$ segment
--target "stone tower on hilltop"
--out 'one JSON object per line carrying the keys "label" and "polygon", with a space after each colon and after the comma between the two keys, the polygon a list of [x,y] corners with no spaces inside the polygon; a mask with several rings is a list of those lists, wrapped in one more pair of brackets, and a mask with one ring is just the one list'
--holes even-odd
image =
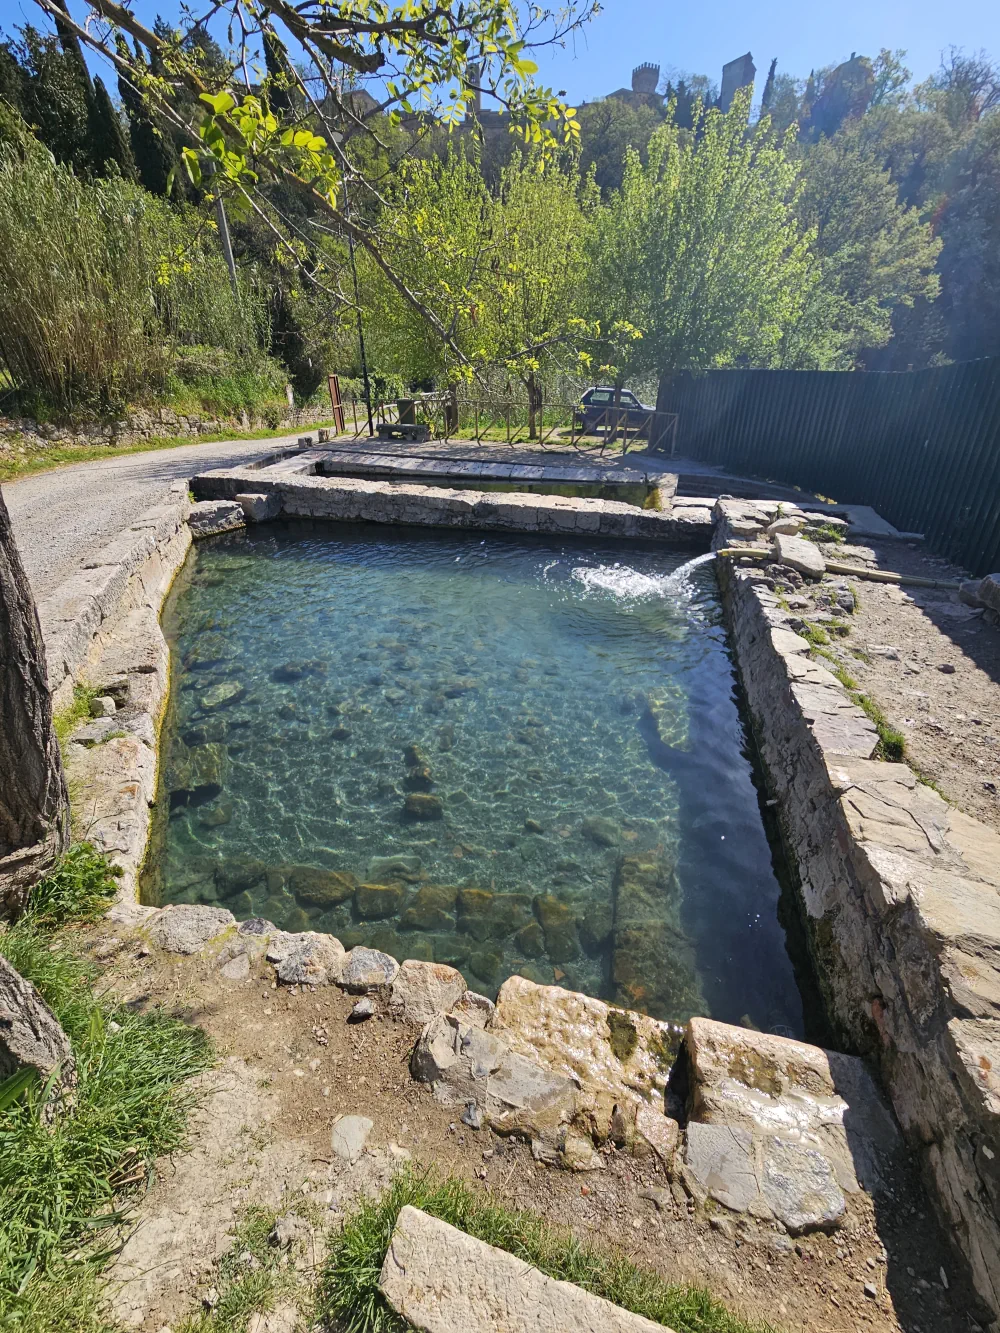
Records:
{"label": "stone tower on hilltop", "polygon": [[645,62],[634,68],[631,77],[631,87],[634,95],[650,96],[656,94],[660,71],[660,65],[649,62]]}

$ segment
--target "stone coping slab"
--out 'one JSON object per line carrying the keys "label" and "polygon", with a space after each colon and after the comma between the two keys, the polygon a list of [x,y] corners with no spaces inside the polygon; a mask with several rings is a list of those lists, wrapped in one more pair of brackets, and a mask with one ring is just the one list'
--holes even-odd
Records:
{"label": "stone coping slab", "polygon": [[380,1275],[380,1289],[391,1307],[415,1328],[430,1333],[537,1333],[541,1331],[572,1330],[576,1333],[664,1333],[665,1326],[634,1314],[572,1284],[548,1277],[518,1257],[489,1245],[407,1204],[400,1210]]}

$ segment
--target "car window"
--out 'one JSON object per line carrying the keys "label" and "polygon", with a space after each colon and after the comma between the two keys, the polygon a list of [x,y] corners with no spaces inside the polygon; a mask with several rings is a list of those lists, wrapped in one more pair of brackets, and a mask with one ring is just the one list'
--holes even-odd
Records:
{"label": "car window", "polygon": [[623,392],[621,395],[621,403],[631,406],[638,406],[638,399],[632,394],[628,392]]}
{"label": "car window", "polygon": [[611,403],[613,395],[609,392],[595,392],[590,395],[589,401],[593,403],[600,403],[602,404]]}

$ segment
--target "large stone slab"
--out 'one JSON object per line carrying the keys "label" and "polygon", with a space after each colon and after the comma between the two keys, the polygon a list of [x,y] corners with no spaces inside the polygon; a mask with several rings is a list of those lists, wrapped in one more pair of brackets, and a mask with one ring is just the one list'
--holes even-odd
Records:
{"label": "large stone slab", "polygon": [[422,1026],[437,1013],[451,1012],[469,988],[461,972],[444,964],[415,960],[403,961],[392,983],[390,1006],[392,1012],[406,1022]]}
{"label": "large stone slab", "polygon": [[572,1284],[552,1279],[521,1259],[478,1240],[457,1229],[408,1205],[400,1211],[381,1272],[380,1289],[391,1307],[414,1328],[429,1333],[557,1333],[664,1333],[664,1326],[628,1312]]}
{"label": "large stone slab", "polygon": [[166,951],[182,954],[193,954],[236,924],[232,913],[223,908],[199,905],[175,904],[163,908],[147,927],[149,940]]}
{"label": "large stone slab", "polygon": [[222,533],[246,526],[247,519],[242,506],[234,501],[220,501],[212,500],[193,504],[188,515],[188,524],[193,537],[201,538]]}
{"label": "large stone slab", "polygon": [[901,1138],[891,1112],[862,1060],[829,1051],[798,1041],[696,1017],[688,1025],[685,1046],[690,1063],[691,1118],[698,1122],[744,1129],[762,1138],[777,1134],[784,1141],[818,1153],[826,1159],[842,1190],[873,1189],[880,1181],[880,1164],[885,1168],[901,1147]]}

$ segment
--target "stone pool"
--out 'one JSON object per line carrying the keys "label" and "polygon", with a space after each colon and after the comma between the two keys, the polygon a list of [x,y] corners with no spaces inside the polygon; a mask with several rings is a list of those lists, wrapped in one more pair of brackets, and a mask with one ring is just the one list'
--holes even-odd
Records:
{"label": "stone pool", "polygon": [[802,1032],[802,1008],[778,915],[779,887],[761,817],[711,563],[692,565],[682,553],[538,538],[304,522],[272,523],[198,544],[179,577],[162,617],[174,664],[173,690],[162,742],[160,821],[143,890],[147,901],[222,902],[239,917],[262,916],[289,930],[318,929],[404,957],[434,959],[460,968],[474,988],[491,994],[511,973],[588,992],[677,1022],[699,1013],[793,1035]]}

